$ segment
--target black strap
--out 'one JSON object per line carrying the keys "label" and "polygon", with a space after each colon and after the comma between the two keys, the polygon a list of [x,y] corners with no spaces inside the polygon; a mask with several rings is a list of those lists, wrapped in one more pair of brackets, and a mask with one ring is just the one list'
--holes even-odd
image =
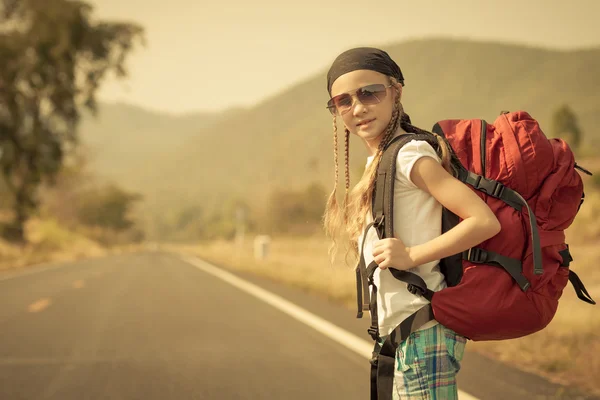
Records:
{"label": "black strap", "polygon": [[377,302],[377,287],[374,283],[374,272],[378,266],[373,260],[366,269],[366,271],[368,286],[372,286],[372,292],[370,297],[369,306],[370,313],[371,317],[371,324],[367,331],[373,340],[377,341],[379,337],[378,323]]}
{"label": "black strap", "polygon": [[[373,200],[373,215],[380,239],[394,237],[393,218],[394,185],[396,173],[396,161],[398,153],[402,147],[410,141],[415,140],[424,140],[436,147],[435,139],[429,134],[404,134],[394,137],[387,147],[382,156],[378,169],[375,191],[375,196]],[[402,271],[390,267],[390,271],[395,278],[406,283],[409,291],[414,294],[423,296],[431,301],[434,292],[428,289],[422,278],[412,272]],[[370,269],[366,268],[374,273],[374,268]]]}
{"label": "black strap", "polygon": [[362,318],[363,314],[363,308],[364,304],[363,301],[363,297],[362,282],[363,282],[361,274],[361,270],[360,266],[357,266],[355,272],[356,270],[356,274],[357,296],[357,318]]}
{"label": "black strap", "polygon": [[376,181],[375,194],[373,201],[373,214],[374,224],[377,230],[381,233],[380,229],[384,223],[384,200],[386,196],[386,189],[385,184],[378,184],[381,182],[386,182],[387,172],[379,170]]}
{"label": "black strap", "polygon": [[459,174],[459,179],[465,183],[469,184],[474,188],[491,196],[502,200],[509,205],[519,211],[524,207],[527,209],[531,231],[531,237],[533,252],[534,274],[539,275],[543,275],[543,269],[540,240],[536,217],[526,200],[517,192],[509,188],[497,181],[483,177],[470,171],[462,170]]}
{"label": "black strap", "polygon": [[369,310],[370,299],[369,290],[369,281],[368,283],[369,274],[365,265],[364,253],[364,249],[367,233],[371,227],[375,225],[375,220],[369,224],[365,230],[359,258],[359,262],[356,268],[357,294],[357,318],[362,318],[363,315],[363,311]]}
{"label": "black strap", "polygon": [[491,196],[502,200],[516,210],[521,211],[524,204],[522,204],[521,200],[515,191],[507,187],[503,184],[501,182],[483,177],[471,171],[469,171],[462,169],[459,174],[459,179],[465,183],[470,185],[476,189]]}
{"label": "black strap", "polygon": [[395,359],[397,347],[412,334],[428,322],[435,319],[431,305],[428,304],[417,311],[407,318],[390,333],[382,344],[376,343],[374,349],[371,361],[371,400],[392,400]]}
{"label": "black strap", "polygon": [[530,283],[522,273],[522,264],[520,260],[504,256],[478,247],[474,247],[462,253],[463,259],[473,263],[493,265],[501,267],[506,270],[524,292],[530,287]]}
{"label": "black strap", "polygon": [[398,153],[404,145],[413,140],[425,140],[435,145],[434,140],[431,135],[425,134],[414,134],[410,133],[396,136],[390,142],[383,153],[378,169],[376,182],[375,186],[372,212],[376,223],[380,223],[384,226],[376,226],[380,234],[380,238],[389,238],[393,237],[393,207],[394,185],[396,173],[396,161]]}
{"label": "black strap", "polygon": [[570,270],[569,273],[569,280],[573,286],[577,295],[579,299],[589,304],[595,305],[596,303],[591,297],[580,279],[576,273]]}
{"label": "black strap", "polygon": [[[397,155],[401,148],[411,140],[424,140],[434,143],[430,134],[403,134],[394,137],[387,146],[383,154],[378,168],[372,205],[373,222],[369,224],[365,230],[365,235],[371,227],[375,227],[380,239],[393,237],[393,210],[394,184],[396,172],[396,163]],[[376,299],[377,289],[373,282],[373,276],[378,265],[373,262],[365,268],[364,253],[365,238],[363,240],[359,263],[356,269],[357,289],[357,317],[362,318],[365,305],[369,304],[372,322],[368,332],[375,340],[378,336],[377,306]],[[414,273],[390,268],[390,271],[395,278],[407,283],[407,289],[413,294],[422,296],[431,301],[434,292],[428,289],[424,280]],[[373,287],[372,293],[368,289],[369,285]]]}
{"label": "black strap", "polygon": [[373,277],[374,271],[377,267],[377,263],[372,262],[368,268],[373,269],[367,273],[369,273],[369,284],[372,288],[370,303],[371,326],[366,330],[373,340],[377,342],[380,338],[379,334],[378,317],[377,297],[378,291],[378,287],[374,284]]}
{"label": "black strap", "polygon": [[[587,303],[594,305],[596,304],[587,291],[583,283],[575,272],[569,270],[569,280],[573,286],[578,298]],[[573,258],[570,252],[568,243],[566,249],[559,252],[563,260],[561,264],[562,267],[569,267],[571,262]]]}
{"label": "black strap", "polygon": [[[410,285],[416,287],[418,291],[426,293],[435,293],[429,290],[428,291],[425,281],[418,275],[408,271],[400,270],[390,267],[389,270],[392,275],[397,279]],[[373,276],[375,271],[378,266],[374,261],[367,268],[368,279],[372,282]]]}
{"label": "black strap", "polygon": [[424,297],[431,302],[434,292],[428,288],[424,280],[418,275],[408,271],[400,270],[390,267],[389,270],[394,277],[399,280],[408,284],[407,288],[411,293],[415,295]]}
{"label": "black strap", "polygon": [[378,400],[377,382],[377,378],[379,354],[381,349],[381,345],[379,341],[375,341],[374,347],[370,361],[371,366],[370,371],[370,400]]}
{"label": "black strap", "polygon": [[565,250],[559,251],[559,255],[561,255],[562,259],[562,261],[561,266],[565,267],[569,267],[571,262],[573,259],[570,251],[568,243]]}
{"label": "black strap", "polygon": [[[375,345],[371,361],[371,400],[392,400],[392,394],[394,371],[395,352],[399,343],[424,324],[434,318],[431,306],[427,305],[406,319],[387,337],[381,347],[379,343],[379,336],[377,306],[377,288],[373,281],[375,271],[379,266],[373,261],[365,269],[364,252],[364,238],[361,253],[361,261],[358,267],[362,272],[357,274],[357,278],[368,282],[367,288],[362,291],[368,291],[368,286],[373,286],[370,294],[369,307],[371,315],[371,325],[368,330],[369,335],[374,339]],[[364,235],[373,225],[376,229],[380,239],[393,237],[393,202],[397,155],[402,146],[412,140],[426,140],[432,143],[431,135],[421,134],[407,134],[396,136],[392,140],[384,152],[378,169],[372,206],[373,223],[368,226]],[[431,301],[434,292],[428,289],[423,279],[419,276],[411,272],[388,268],[394,277],[406,283],[409,291],[414,294],[423,296]],[[363,316],[361,311],[365,305],[359,301],[359,316]],[[363,286],[357,283],[357,290]]]}
{"label": "black strap", "polygon": [[[435,292],[427,288],[425,281],[418,275],[411,272],[400,270],[393,268],[389,268],[390,273],[397,279],[408,284],[407,288],[412,294],[424,297],[431,302]],[[371,296],[370,306],[371,312],[371,325],[368,329],[369,335],[375,340],[379,339],[378,325],[377,302],[376,304],[377,288],[374,284],[373,280],[375,271],[378,266],[374,261],[367,268],[367,273],[369,285],[372,285],[373,289]]]}

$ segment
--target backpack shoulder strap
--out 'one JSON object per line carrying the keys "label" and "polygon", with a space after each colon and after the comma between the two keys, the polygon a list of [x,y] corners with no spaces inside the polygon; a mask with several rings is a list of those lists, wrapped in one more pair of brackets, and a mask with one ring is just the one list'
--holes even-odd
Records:
{"label": "backpack shoulder strap", "polygon": [[412,140],[427,140],[431,141],[430,135],[409,133],[397,136],[388,144],[383,153],[382,158],[379,164],[377,174],[372,204],[372,209],[374,225],[378,232],[381,239],[393,237],[393,207],[394,185],[396,170],[396,161],[398,153],[402,147]]}

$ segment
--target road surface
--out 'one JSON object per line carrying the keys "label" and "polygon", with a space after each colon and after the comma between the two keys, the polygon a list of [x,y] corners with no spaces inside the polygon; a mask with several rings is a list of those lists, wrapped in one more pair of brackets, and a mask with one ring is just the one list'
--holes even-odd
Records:
{"label": "road surface", "polygon": [[[366,358],[370,344],[366,331],[368,319],[356,320],[353,312],[301,291],[248,275],[232,274],[197,259],[159,252],[147,252],[30,268],[14,273],[0,273],[0,400],[169,399],[306,399],[365,400],[369,398],[369,365]],[[516,371],[467,351],[459,379],[462,399],[528,399],[581,398],[539,378]]]}

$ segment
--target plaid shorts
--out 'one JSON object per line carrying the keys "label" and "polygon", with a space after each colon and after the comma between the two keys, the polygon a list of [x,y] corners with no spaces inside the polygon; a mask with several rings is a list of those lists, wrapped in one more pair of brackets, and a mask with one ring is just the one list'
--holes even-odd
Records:
{"label": "plaid shorts", "polygon": [[439,324],[430,328],[412,333],[397,349],[395,367],[393,400],[411,399],[428,400],[436,400],[440,399],[449,400],[458,399],[458,392],[456,380],[456,375],[459,371],[466,343],[466,338]]}

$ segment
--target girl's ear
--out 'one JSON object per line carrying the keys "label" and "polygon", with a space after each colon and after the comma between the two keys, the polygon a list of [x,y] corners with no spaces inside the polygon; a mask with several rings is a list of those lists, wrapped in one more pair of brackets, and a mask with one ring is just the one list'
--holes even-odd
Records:
{"label": "girl's ear", "polygon": [[401,99],[402,95],[402,91],[403,89],[402,85],[398,84],[397,84],[394,86],[397,92],[397,96]]}

